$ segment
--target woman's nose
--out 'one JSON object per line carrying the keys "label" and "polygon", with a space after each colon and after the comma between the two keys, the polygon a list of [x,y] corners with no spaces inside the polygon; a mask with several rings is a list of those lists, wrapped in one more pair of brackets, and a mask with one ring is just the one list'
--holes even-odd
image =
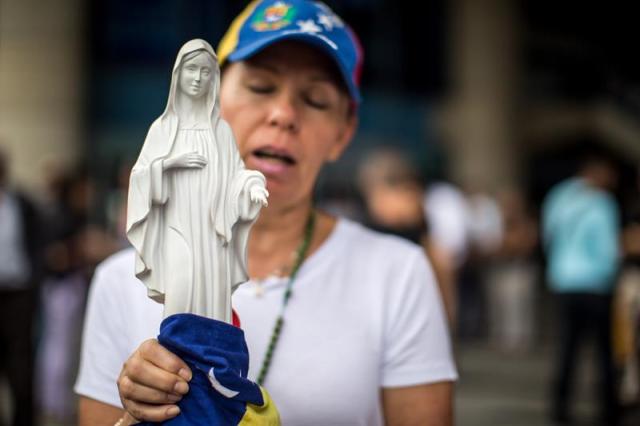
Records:
{"label": "woman's nose", "polygon": [[276,98],[272,104],[269,116],[269,124],[272,126],[276,126],[288,131],[297,131],[299,128],[299,115],[295,101],[291,96],[285,93],[283,93]]}

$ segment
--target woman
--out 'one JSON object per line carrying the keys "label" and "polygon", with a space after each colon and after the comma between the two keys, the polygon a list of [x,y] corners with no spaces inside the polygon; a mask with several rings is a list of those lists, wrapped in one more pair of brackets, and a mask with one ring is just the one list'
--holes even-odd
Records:
{"label": "woman", "polygon": [[219,116],[218,96],[219,76],[214,51],[207,42],[197,39],[186,43],[180,50],[173,71],[168,102],[164,113],[152,124],[138,160],[132,170],[128,204],[127,236],[136,250],[136,275],[148,288],[151,297],[165,305],[164,316],[187,312],[227,322],[231,322],[231,289],[248,279],[244,252],[249,228],[246,224],[234,226],[237,221],[250,222],[256,219],[261,204],[266,204],[265,178],[260,172],[246,170],[239,156],[229,127]]}
{"label": "woman", "polygon": [[[317,424],[364,425],[399,424],[452,425],[452,381],[456,378],[442,304],[432,274],[420,248],[405,241],[368,231],[357,224],[314,210],[312,200],[313,188],[322,164],[338,159],[356,130],[360,56],[356,39],[346,25],[323,4],[301,0],[284,1],[253,2],[234,22],[218,50],[221,63],[226,61],[221,88],[221,113],[233,129],[241,156],[248,169],[259,170],[266,176],[269,202],[252,229],[248,250],[250,282],[240,286],[233,296],[234,308],[238,311],[251,356],[249,377],[261,383],[271,395],[285,425]],[[76,390],[80,395],[80,425],[111,425],[126,412],[121,424],[132,424],[137,420],[163,421],[180,413],[175,403],[188,391],[189,367],[153,340],[161,317],[159,308],[146,299],[132,276],[133,255],[126,251],[107,261],[96,273],[86,325],[82,366]]]}

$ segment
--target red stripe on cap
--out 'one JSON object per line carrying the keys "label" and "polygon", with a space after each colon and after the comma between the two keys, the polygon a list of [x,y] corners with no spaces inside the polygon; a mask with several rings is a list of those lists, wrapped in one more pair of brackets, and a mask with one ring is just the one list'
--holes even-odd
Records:
{"label": "red stripe on cap", "polygon": [[364,55],[364,50],[358,37],[354,31],[349,27],[347,27],[348,32],[352,39],[356,48],[356,65],[354,68],[352,76],[353,80],[359,88],[360,85],[363,65]]}

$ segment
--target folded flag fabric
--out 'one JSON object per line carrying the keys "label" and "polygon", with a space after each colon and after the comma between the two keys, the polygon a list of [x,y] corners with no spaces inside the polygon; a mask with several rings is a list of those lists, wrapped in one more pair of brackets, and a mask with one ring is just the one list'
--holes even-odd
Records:
{"label": "folded flag fabric", "polygon": [[177,405],[182,409],[178,416],[162,423],[143,422],[139,425],[159,425],[182,426],[205,425],[243,426],[254,425],[275,426],[280,425],[278,412],[266,391],[255,383],[247,379],[249,357],[243,331],[239,328],[223,322],[191,314],[176,314],[167,318],[162,322],[158,339],[160,343],[187,363],[192,371],[193,377],[189,384],[190,390]]}

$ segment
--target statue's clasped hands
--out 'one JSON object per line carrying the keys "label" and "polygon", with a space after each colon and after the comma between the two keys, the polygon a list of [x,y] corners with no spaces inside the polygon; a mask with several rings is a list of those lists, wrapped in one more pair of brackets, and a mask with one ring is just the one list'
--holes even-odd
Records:
{"label": "statue's clasped hands", "polygon": [[192,152],[179,155],[165,159],[163,163],[163,167],[165,170],[177,168],[197,168],[201,169],[207,165],[207,161],[205,157],[201,155],[196,152]]}

